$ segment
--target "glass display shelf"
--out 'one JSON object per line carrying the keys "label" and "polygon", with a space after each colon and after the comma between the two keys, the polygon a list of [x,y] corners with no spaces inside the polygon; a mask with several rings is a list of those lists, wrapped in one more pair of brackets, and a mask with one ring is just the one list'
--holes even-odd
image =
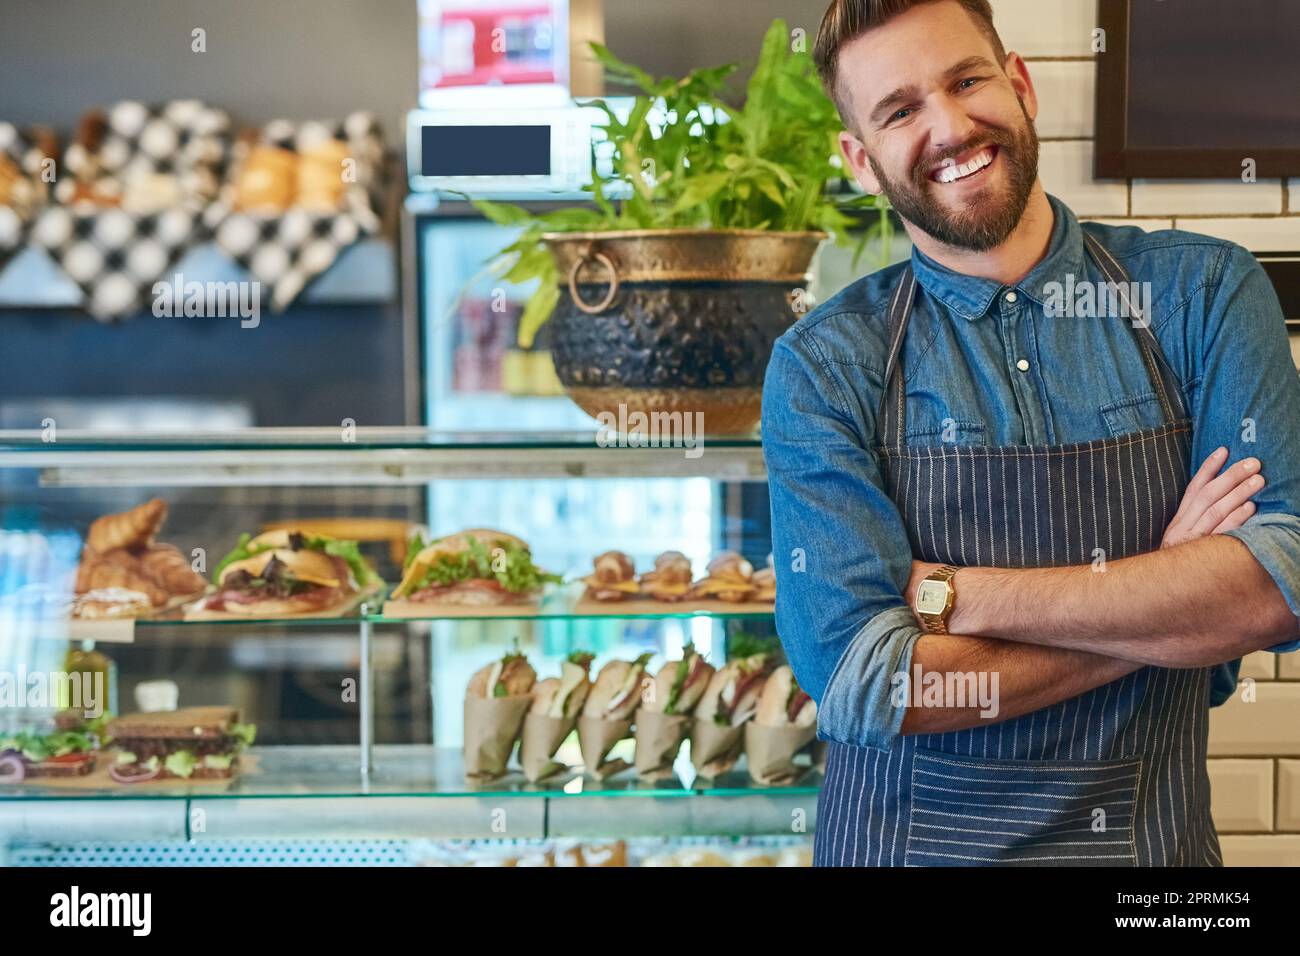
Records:
{"label": "glass display shelf", "polygon": [[3,804],[17,801],[138,800],[171,800],[197,798],[207,800],[401,797],[422,798],[523,798],[578,799],[586,797],[615,798],[688,798],[763,796],[817,796],[822,775],[810,767],[791,786],[763,786],[750,780],[742,758],[736,768],[711,781],[698,778],[684,754],[675,764],[671,778],[652,782],[639,778],[631,768],[603,780],[585,777],[577,766],[538,783],[531,783],[516,769],[493,781],[477,782],[465,779],[462,749],[421,745],[376,745],[373,751],[373,769],[368,778],[358,775],[359,749],[354,746],[306,746],[254,747],[241,758],[245,770],[232,781],[170,781],[139,784],[111,784],[97,768],[91,780],[78,779],[62,785],[43,784],[38,780],[15,784],[0,784],[0,818],[4,813]]}
{"label": "glass display shelf", "polygon": [[131,434],[59,430],[56,423],[46,430],[0,431],[0,469],[37,469],[43,487],[120,487],[141,485],[204,487],[271,486],[421,485],[437,479],[499,479],[669,477],[700,477],[736,481],[764,481],[766,476],[759,436],[619,435],[611,431],[449,432],[417,427],[366,428],[346,422],[338,428],[257,428],[214,433]]}

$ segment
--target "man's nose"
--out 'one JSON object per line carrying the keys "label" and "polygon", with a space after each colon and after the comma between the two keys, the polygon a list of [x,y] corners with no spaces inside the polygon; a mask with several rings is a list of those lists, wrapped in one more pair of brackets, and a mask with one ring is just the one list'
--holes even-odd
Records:
{"label": "man's nose", "polygon": [[949,149],[962,146],[972,139],[977,129],[977,124],[973,121],[962,103],[954,97],[944,94],[936,96],[927,111],[931,120],[930,137],[934,150]]}

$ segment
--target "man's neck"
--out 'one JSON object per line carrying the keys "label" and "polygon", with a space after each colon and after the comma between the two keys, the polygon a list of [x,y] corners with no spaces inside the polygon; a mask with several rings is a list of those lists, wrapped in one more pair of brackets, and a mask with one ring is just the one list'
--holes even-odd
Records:
{"label": "man's neck", "polygon": [[1054,213],[1040,182],[1035,185],[1020,221],[1010,236],[997,247],[979,253],[950,246],[939,241],[905,221],[904,226],[914,245],[932,260],[958,273],[992,280],[1009,285],[1017,283],[1044,258],[1049,247],[1054,223]]}

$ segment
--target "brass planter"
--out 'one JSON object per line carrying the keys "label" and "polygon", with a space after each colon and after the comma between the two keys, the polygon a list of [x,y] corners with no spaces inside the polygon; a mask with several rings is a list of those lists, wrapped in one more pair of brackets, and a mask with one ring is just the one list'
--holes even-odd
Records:
{"label": "brass planter", "polygon": [[556,373],[572,400],[594,417],[606,412],[621,422],[634,413],[702,413],[705,432],[715,435],[746,433],[758,424],[763,380],[773,342],[800,316],[810,263],[826,234],[818,232],[774,232],[758,230],[637,230],[633,231],[544,234],[560,270],[560,299],[549,322]]}

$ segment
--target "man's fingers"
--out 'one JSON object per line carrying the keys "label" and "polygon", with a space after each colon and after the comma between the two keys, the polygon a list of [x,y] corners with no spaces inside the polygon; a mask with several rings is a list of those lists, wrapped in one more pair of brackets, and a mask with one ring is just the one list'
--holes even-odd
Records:
{"label": "man's fingers", "polygon": [[1215,528],[1230,517],[1241,505],[1247,502],[1265,486],[1263,475],[1255,474],[1241,481],[1220,497],[1208,508],[1192,527],[1191,532],[1194,537],[1212,533]]}
{"label": "man's fingers", "polygon": [[1227,459],[1229,449],[1221,446],[1209,455],[1191,479],[1185,489],[1172,522],[1195,523],[1214,499],[1201,500],[1200,495],[1203,488],[1213,480]]}
{"label": "man's fingers", "polygon": [[1256,507],[1254,501],[1246,501],[1235,509],[1217,526],[1213,529],[1212,534],[1220,534],[1241,527],[1254,512]]}
{"label": "man's fingers", "polygon": [[1257,458],[1250,457],[1235,463],[1218,476],[1205,485],[1198,496],[1209,506],[1223,499],[1236,489],[1257,475],[1262,465]]}

